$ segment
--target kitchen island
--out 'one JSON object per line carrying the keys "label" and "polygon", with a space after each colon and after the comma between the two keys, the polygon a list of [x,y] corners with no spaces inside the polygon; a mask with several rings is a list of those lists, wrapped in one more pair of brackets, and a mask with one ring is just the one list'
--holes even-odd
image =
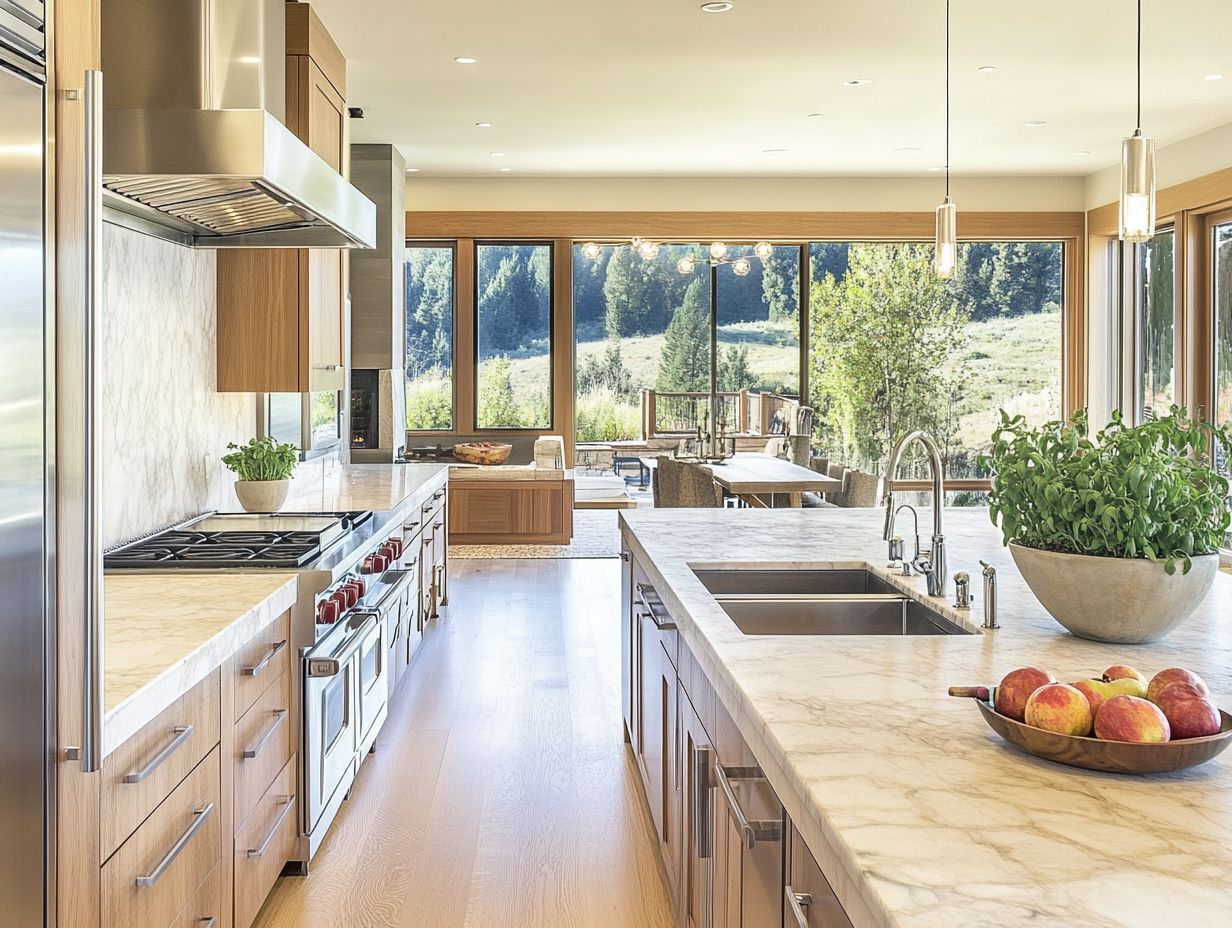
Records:
{"label": "kitchen island", "polygon": [[[1130,663],[1149,675],[1168,666],[1186,666],[1204,676],[1224,709],[1232,705],[1232,578],[1223,574],[1190,620],[1162,642],[1140,646],[1105,645],[1073,638],[1050,618],[1024,584],[985,510],[946,510],[950,570],[979,574],[978,559],[990,561],[999,571],[1001,629],[980,633],[981,601],[967,614],[925,594],[923,577],[901,578],[888,570],[879,509],[790,512],[686,510],[628,512],[621,515],[625,546],[654,586],[688,650],[747,744],[854,925],[899,926],[1211,926],[1227,924],[1232,905],[1232,754],[1182,773],[1141,778],[1098,774],[1056,765],[1018,752],[991,732],[970,702],[945,695],[951,684],[992,684],[1013,667],[1037,664],[1065,681],[1098,674],[1112,663]],[[867,568],[974,634],[907,637],[745,636],[693,573],[692,567],[757,567]]]}

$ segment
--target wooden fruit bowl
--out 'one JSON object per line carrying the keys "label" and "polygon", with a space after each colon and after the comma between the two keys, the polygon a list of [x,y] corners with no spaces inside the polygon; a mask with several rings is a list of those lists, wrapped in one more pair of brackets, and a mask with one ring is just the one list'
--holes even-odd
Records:
{"label": "wooden fruit bowl", "polygon": [[1221,710],[1221,731],[1216,735],[1158,743],[1133,743],[1103,740],[1092,737],[1072,736],[1050,732],[1021,723],[997,712],[991,702],[993,695],[990,687],[988,698],[976,698],[977,705],[987,724],[1007,741],[1022,750],[1051,761],[1090,770],[1122,774],[1139,774],[1172,772],[1202,764],[1220,754],[1232,741],[1232,715]]}
{"label": "wooden fruit bowl", "polygon": [[460,462],[483,465],[498,465],[504,463],[510,455],[513,447],[511,444],[494,442],[457,443],[453,448],[453,454]]}

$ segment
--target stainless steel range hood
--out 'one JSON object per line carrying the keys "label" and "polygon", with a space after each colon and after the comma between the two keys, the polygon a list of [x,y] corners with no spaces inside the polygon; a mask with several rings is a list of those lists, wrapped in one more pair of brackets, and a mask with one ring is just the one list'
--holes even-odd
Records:
{"label": "stainless steel range hood", "polygon": [[105,111],[103,129],[105,203],[121,220],[196,247],[264,247],[373,248],[376,243],[376,206],[283,125],[285,86],[284,0],[109,0],[101,5]]}

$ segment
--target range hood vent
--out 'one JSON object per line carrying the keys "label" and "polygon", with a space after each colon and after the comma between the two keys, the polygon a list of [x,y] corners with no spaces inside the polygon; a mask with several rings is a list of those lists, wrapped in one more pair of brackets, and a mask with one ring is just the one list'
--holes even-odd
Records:
{"label": "range hood vent", "polygon": [[105,202],[117,220],[196,247],[371,248],[376,244],[376,206],[283,125],[285,71],[284,0],[107,0],[102,15],[105,114],[103,128]]}

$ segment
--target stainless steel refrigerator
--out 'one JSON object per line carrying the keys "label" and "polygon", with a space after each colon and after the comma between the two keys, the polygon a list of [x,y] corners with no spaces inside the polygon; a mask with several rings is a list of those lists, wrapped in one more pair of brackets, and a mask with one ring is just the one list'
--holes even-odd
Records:
{"label": "stainless steel refrigerator", "polygon": [[18,928],[48,924],[51,847],[50,820],[54,645],[49,607],[53,576],[49,437],[51,433],[51,330],[48,323],[46,221],[47,111],[44,44],[44,6],[41,0],[0,0],[0,837],[0,923]]}

